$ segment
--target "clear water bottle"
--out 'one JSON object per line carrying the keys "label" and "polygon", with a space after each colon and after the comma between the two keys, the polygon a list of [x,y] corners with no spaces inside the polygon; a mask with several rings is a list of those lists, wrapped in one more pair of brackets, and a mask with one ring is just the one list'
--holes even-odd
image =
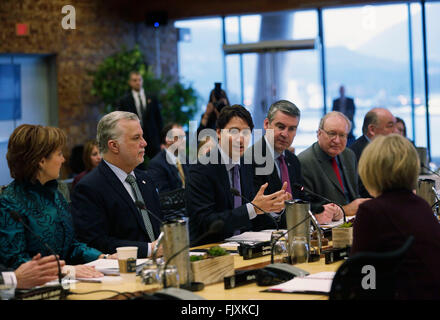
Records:
{"label": "clear water bottle", "polygon": [[307,263],[309,258],[309,248],[308,243],[306,237],[300,236],[295,236],[292,242],[291,243],[292,247],[291,254],[291,260],[292,264]]}

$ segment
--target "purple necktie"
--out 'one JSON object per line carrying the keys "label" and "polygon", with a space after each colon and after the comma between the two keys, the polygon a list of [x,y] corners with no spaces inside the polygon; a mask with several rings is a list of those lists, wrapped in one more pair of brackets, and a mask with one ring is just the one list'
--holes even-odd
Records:
{"label": "purple necktie", "polygon": [[281,178],[282,184],[284,184],[284,182],[287,182],[287,187],[286,191],[292,194],[291,187],[288,170],[283,154],[282,156],[281,154],[278,158],[280,166]]}
{"label": "purple necktie", "polygon": [[[239,165],[235,165],[233,168],[233,187],[241,193],[240,176],[239,169]],[[241,197],[237,196],[234,196],[234,208],[236,208],[242,205],[242,201]]]}

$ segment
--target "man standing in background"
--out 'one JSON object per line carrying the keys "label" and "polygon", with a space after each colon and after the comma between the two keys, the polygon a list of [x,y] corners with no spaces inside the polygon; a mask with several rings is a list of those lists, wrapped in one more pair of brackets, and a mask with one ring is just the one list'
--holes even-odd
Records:
{"label": "man standing in background", "polygon": [[129,75],[129,80],[128,82],[131,90],[115,104],[119,111],[125,111],[137,114],[140,120],[142,129],[144,133],[144,138],[148,143],[148,144],[145,150],[147,156],[151,159],[160,151],[160,133],[163,127],[163,120],[160,111],[159,104],[156,97],[154,97],[150,94],[146,93],[143,87],[143,79],[141,74],[137,71],[132,71]]}

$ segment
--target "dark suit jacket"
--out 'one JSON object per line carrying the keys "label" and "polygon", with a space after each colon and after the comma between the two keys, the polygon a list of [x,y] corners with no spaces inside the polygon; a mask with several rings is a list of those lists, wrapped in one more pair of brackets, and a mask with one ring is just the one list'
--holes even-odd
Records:
{"label": "dark suit jacket", "polygon": [[[359,160],[364,149],[368,144],[369,142],[366,137],[363,135],[357,139],[356,140],[349,148],[353,150],[356,156],[357,163],[359,163]],[[359,189],[359,193],[361,197],[366,198],[371,198],[371,196],[368,192],[363,184],[361,179],[359,177],[359,183],[358,181]]]}
{"label": "dark suit jacket", "polygon": [[[147,170],[147,176],[151,179],[158,189],[159,193],[167,192],[182,188],[182,184],[179,173],[176,166],[167,162],[166,154],[167,154],[165,150],[162,150],[149,162]],[[187,183],[188,173],[188,165],[182,164],[183,169],[186,183]]]}
{"label": "dark suit jacket", "polygon": [[[349,118],[351,122],[353,122],[355,110],[354,100],[353,99],[349,97],[345,97],[346,101],[345,102],[345,110],[344,114]],[[341,100],[342,99],[338,98],[334,100],[333,101],[332,111],[341,111]]]}
{"label": "dark suit jacket", "polygon": [[[232,236],[235,230],[240,229],[241,232],[266,229],[272,225],[271,219],[264,215],[259,215],[250,221],[246,205],[246,201],[242,201],[243,205],[234,209],[233,196],[230,190],[231,187],[226,166],[219,161],[218,164],[197,164],[191,165],[189,170],[190,178],[185,190],[187,210],[189,216],[190,234],[191,242],[193,242],[201,235],[208,230],[210,225],[215,221],[221,219],[224,223],[224,228],[220,233],[207,237],[196,244],[200,244],[218,242]],[[244,197],[250,200],[254,198],[255,194],[253,186],[253,180],[252,165],[242,163],[240,170],[241,193]],[[210,152],[215,152],[219,160],[221,154],[215,149]]]}
{"label": "dark suit jacket", "polygon": [[[150,242],[141,214],[127,191],[121,182],[105,162],[101,161],[99,165],[82,179],[76,186],[72,195],[72,215],[78,238],[90,246],[109,253],[115,253],[118,246],[138,246],[138,258],[146,258],[148,251],[147,243]],[[147,208],[153,212],[161,220],[163,215],[160,210],[159,200],[156,190],[143,171],[135,169],[136,180]],[[160,232],[160,222],[154,217],[150,215],[150,219],[156,239]]]}
{"label": "dark suit jacket", "polygon": [[[332,167],[330,157],[322,150],[317,141],[313,145],[299,154],[298,158],[301,164],[301,169],[305,187],[314,192],[327,198],[333,202],[340,205],[345,205],[359,197],[358,190],[358,177],[356,169],[356,159],[352,150],[347,148],[339,155],[338,155],[341,167],[346,183],[350,200],[346,198],[335,173]],[[322,201],[314,201],[311,206],[313,212],[318,212],[318,207],[326,203]]]}
{"label": "dark suit jacket", "polygon": [[353,244],[350,255],[365,251],[374,252],[387,252],[396,250],[401,247],[411,234],[416,238],[406,255],[397,275],[397,284],[400,299],[415,299],[440,298],[440,225],[427,202],[408,190],[395,190],[384,193],[378,197],[365,202],[360,205],[353,227]]}
{"label": "dark suit jacket", "polygon": [[[160,150],[160,134],[163,127],[163,122],[162,117],[160,111],[158,100],[152,96],[148,96],[146,92],[146,101],[147,103],[146,112],[142,115],[144,138],[147,141],[146,154],[151,160]],[[134,98],[131,91],[130,91],[118,101],[116,103],[116,107],[121,111],[125,111],[134,113],[139,116],[136,107]]]}
{"label": "dark suit jacket", "polygon": [[[355,125],[354,120],[355,108],[354,101],[353,99],[349,97],[345,97],[345,111],[343,112],[350,120],[352,124],[350,132],[349,132],[347,144],[349,146],[353,142],[355,138],[353,133]],[[342,112],[341,109],[341,98],[338,98],[333,100],[332,112],[333,111],[338,111]]]}
{"label": "dark suit jacket", "polygon": [[[250,148],[245,152],[245,161],[252,161],[252,166],[254,177],[253,179],[255,192],[258,192],[261,186],[267,182],[269,184],[265,191],[265,194],[270,194],[280,190],[282,186],[282,182],[279,176],[275,165],[273,156],[264,138],[264,137],[258,141]],[[293,199],[302,199],[305,195],[293,187],[294,183],[303,184],[303,179],[301,173],[301,166],[297,157],[288,150],[285,150],[285,160],[287,164]],[[286,219],[284,214],[282,214],[279,226],[281,228],[286,228]],[[264,171],[266,169],[274,169],[268,174],[259,174],[258,170]],[[259,163],[258,158],[260,152],[264,161],[263,163]],[[273,225],[273,229],[277,226]]]}

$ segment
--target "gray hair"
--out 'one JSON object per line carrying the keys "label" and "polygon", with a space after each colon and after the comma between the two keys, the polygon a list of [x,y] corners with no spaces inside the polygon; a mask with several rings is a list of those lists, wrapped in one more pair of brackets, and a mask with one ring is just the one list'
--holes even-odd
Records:
{"label": "gray hair", "polygon": [[99,122],[97,128],[97,138],[99,150],[102,154],[106,153],[108,150],[108,140],[116,140],[120,137],[122,133],[120,129],[117,125],[120,120],[135,120],[139,121],[138,116],[134,113],[122,111],[114,111],[104,116]]}
{"label": "gray hair", "polygon": [[343,114],[342,112],[336,111],[331,111],[323,116],[320,121],[319,125],[319,129],[324,129],[324,125],[326,120],[330,117],[334,116],[338,116],[342,118],[347,122],[348,126],[348,132],[352,131],[351,130],[352,125],[351,122],[348,117]]}
{"label": "gray hair", "polygon": [[270,107],[267,116],[269,123],[273,121],[274,118],[277,111],[280,111],[288,115],[295,117],[300,118],[300,111],[298,107],[296,105],[289,101],[285,100],[280,100],[278,101],[273,103]]}

